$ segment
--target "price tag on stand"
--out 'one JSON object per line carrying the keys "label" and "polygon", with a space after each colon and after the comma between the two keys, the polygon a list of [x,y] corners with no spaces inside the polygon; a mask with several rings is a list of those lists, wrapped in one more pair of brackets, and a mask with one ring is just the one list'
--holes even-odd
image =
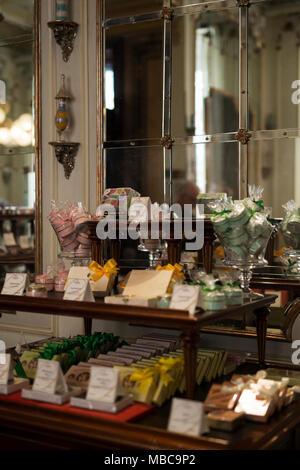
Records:
{"label": "price tag on stand", "polygon": [[87,394],[87,400],[92,400],[109,403],[115,403],[118,396],[119,388],[119,371],[113,368],[103,367],[91,367],[91,372],[89,386]]}
{"label": "price tag on stand", "polygon": [[61,368],[60,363],[56,361],[45,360],[43,359],[39,359],[38,362],[36,377],[34,381],[33,387],[33,391],[45,392],[52,394],[62,394],[68,392],[68,387],[65,381]]}
{"label": "price tag on stand", "polygon": [[194,436],[199,436],[209,431],[204,412],[203,403],[198,401],[190,400],[185,399],[173,398],[172,403],[168,426],[168,430],[172,432]]}
{"label": "price tag on stand", "polygon": [[4,285],[1,292],[2,295],[11,295],[22,296],[29,283],[28,275],[24,273],[7,273],[5,277],[5,280]]}
{"label": "price tag on stand", "polygon": [[63,300],[81,301],[94,302],[95,300],[91,290],[90,283],[88,279],[70,279],[68,280]]}

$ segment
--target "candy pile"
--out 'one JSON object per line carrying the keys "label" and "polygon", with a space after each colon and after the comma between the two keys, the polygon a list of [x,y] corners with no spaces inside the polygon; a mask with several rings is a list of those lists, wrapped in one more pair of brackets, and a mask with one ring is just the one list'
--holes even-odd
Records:
{"label": "candy pile", "polygon": [[287,406],[293,401],[295,393],[293,389],[288,389],[289,379],[284,377],[279,381],[267,379],[267,371],[259,371],[255,376],[247,375],[233,375],[230,381],[223,382],[223,384],[213,384],[204,403],[204,408],[206,412],[234,411],[236,413],[241,413],[248,419],[252,421],[267,422],[270,416],[277,410],[281,410],[283,406]]}
{"label": "candy pile", "polygon": [[77,232],[76,228],[81,224],[90,220],[91,218],[88,212],[83,207],[81,203],[74,205],[67,203],[61,205],[56,203],[55,201],[51,201],[52,209],[48,217],[51,224],[57,235],[62,251],[71,252],[75,252],[75,256],[82,257],[89,257],[90,255],[91,240],[89,238],[89,232]]}
{"label": "candy pile", "polygon": [[283,235],[286,244],[290,247],[296,250],[300,250],[300,209],[294,200],[289,200],[286,204],[282,206],[286,213],[285,217],[281,225],[281,231]]}
{"label": "candy pile", "polygon": [[[240,283],[238,280],[239,275],[237,271],[231,271],[233,272],[219,273],[219,279],[215,278],[214,275],[207,275],[204,273],[198,273],[198,280],[189,284],[196,285],[200,285],[201,287],[200,296],[198,305],[205,310],[221,310],[226,309],[227,306],[236,305],[241,305],[243,302],[243,293],[240,287]],[[221,285],[216,284],[220,281]]]}
{"label": "candy pile", "polygon": [[102,197],[100,206],[97,208],[96,215],[98,218],[104,215],[106,210],[110,213],[112,206],[118,213],[119,209],[120,203],[123,202],[126,209],[130,208],[131,199],[134,197],[140,197],[140,194],[132,188],[110,188],[105,190]]}
{"label": "candy pile", "polygon": [[270,236],[274,228],[268,220],[269,213],[264,207],[262,199],[263,188],[249,185],[249,197],[243,200],[233,201],[231,197],[223,200],[217,200],[210,204],[214,214],[211,219],[215,230],[224,248],[227,258],[234,260],[250,261],[259,256],[263,256]]}
{"label": "candy pile", "polygon": [[24,350],[20,359],[22,366],[27,378],[34,379],[36,374],[38,358],[58,361],[61,365],[64,374],[73,365],[77,364],[81,361],[86,361],[90,358],[96,357],[100,354],[105,354],[109,351],[112,351],[126,343],[119,338],[111,333],[101,333],[97,332],[92,335],[84,336],[79,335],[73,338],[57,339],[46,341],[37,342],[30,350]]}
{"label": "candy pile", "polygon": [[[91,366],[114,367],[119,371],[122,395],[132,395],[135,401],[160,406],[177,392],[183,393],[186,389],[183,352],[179,336],[156,333],[152,333],[137,339],[135,343],[121,346],[114,351],[110,351],[106,354],[99,354],[96,359],[90,358],[87,363],[81,362],[77,366],[72,367],[66,375],[66,380],[69,385],[78,386],[86,391]],[[210,382],[220,376],[232,373],[242,360],[240,356],[232,355],[223,350],[197,349],[196,381],[199,386],[203,382]],[[84,375],[87,379],[84,383],[80,380]]]}

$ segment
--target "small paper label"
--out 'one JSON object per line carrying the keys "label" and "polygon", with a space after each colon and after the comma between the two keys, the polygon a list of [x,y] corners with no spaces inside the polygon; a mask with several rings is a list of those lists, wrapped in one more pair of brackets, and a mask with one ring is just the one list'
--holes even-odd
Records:
{"label": "small paper label", "polygon": [[197,306],[200,293],[200,286],[195,286],[183,285],[175,285],[173,289],[173,293],[172,298],[170,304],[170,308],[172,309],[189,310],[190,315],[194,315]]}
{"label": "small paper label", "polygon": [[80,301],[84,301],[91,302],[95,301],[93,294],[92,295],[90,284],[88,279],[69,279],[67,285],[63,299],[65,300]]}
{"label": "small paper label", "polygon": [[118,394],[119,386],[119,371],[112,368],[102,367],[91,367],[91,373],[88,391],[86,399],[100,401],[108,403],[115,403]]}
{"label": "small paper label", "polygon": [[15,246],[17,245],[14,234],[12,232],[8,232],[3,234],[4,243],[7,247],[11,246]]}
{"label": "small paper label", "polygon": [[22,249],[27,249],[31,248],[30,239],[31,238],[25,235],[23,235],[19,237],[19,245],[21,248]]}
{"label": "small paper label", "polygon": [[43,359],[39,359],[38,362],[36,377],[34,381],[33,388],[34,391],[46,392],[51,394],[68,392],[68,388],[61,370],[60,363],[56,361],[45,360]]}
{"label": "small paper label", "polygon": [[24,273],[7,273],[5,277],[5,280],[3,288],[1,292],[2,295],[15,295],[19,296],[23,295],[24,291],[28,285],[29,283],[28,275]]}
{"label": "small paper label", "polygon": [[90,277],[88,276],[93,273],[90,271],[88,267],[71,267],[68,277],[67,285],[69,281],[69,279],[81,279],[85,280],[88,279],[91,287],[91,290],[97,292],[106,292],[107,290],[109,279],[106,275],[103,275],[99,280],[95,281]]}
{"label": "small paper label", "polygon": [[11,356],[10,354],[1,354],[0,369],[0,385],[7,385],[12,379],[13,381],[13,370]]}
{"label": "small paper label", "polygon": [[195,436],[199,436],[209,431],[209,429],[206,421],[203,407],[203,403],[195,401],[184,399],[173,398],[172,403],[171,411],[169,419],[168,427],[168,431]]}
{"label": "small paper label", "polygon": [[165,295],[166,293],[174,271],[133,270],[132,270],[123,293],[124,296],[132,296],[141,297],[147,299]]}

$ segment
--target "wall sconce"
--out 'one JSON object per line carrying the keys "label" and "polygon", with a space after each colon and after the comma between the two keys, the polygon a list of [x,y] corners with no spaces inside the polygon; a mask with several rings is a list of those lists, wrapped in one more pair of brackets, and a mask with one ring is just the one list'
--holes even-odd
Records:
{"label": "wall sconce", "polygon": [[48,27],[53,30],[55,39],[57,43],[62,49],[63,60],[67,63],[69,59],[74,47],[74,43],[77,33],[79,25],[76,23],[70,20],[69,5],[69,0],[56,0],[56,20],[54,21],[48,22]]}
{"label": "wall sconce", "polygon": [[65,86],[65,74],[60,77],[62,81],[60,90],[59,91],[55,98],[58,102],[58,107],[55,118],[55,122],[57,130],[59,137],[58,141],[50,142],[48,143],[54,147],[56,157],[59,163],[63,164],[66,179],[69,179],[72,172],[75,166],[75,158],[77,154],[79,147],[80,143],[70,142],[66,142],[63,137],[64,137],[64,133],[68,127],[70,123],[70,118],[67,109],[67,102],[71,100],[71,96],[67,92]]}

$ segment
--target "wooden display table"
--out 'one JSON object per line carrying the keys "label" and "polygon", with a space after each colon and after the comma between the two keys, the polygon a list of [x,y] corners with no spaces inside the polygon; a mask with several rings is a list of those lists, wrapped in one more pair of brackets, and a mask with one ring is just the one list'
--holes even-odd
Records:
{"label": "wooden display table", "polygon": [[[216,238],[214,233],[213,224],[208,216],[202,219],[184,220],[182,219],[170,221],[170,234],[164,233],[163,221],[153,223],[154,230],[157,230],[159,237],[167,242],[168,246],[168,262],[172,264],[179,263],[180,261],[182,246],[182,242],[184,239],[184,223],[189,224],[195,233],[197,223],[203,223],[203,233],[204,241],[203,248],[197,251],[202,258],[205,270],[208,274],[212,272],[213,256],[213,245]],[[92,243],[91,250],[92,259],[102,264],[102,245],[103,241],[99,239],[96,232],[99,221],[89,221],[78,226],[78,231],[90,231],[90,238]],[[122,222],[116,220],[116,239],[109,239],[110,247],[110,255],[119,263],[121,248],[121,242],[122,238],[120,234],[127,231],[129,224],[126,220]],[[177,232],[182,234],[181,238],[175,238],[174,234]],[[151,221],[146,226],[148,225],[148,233],[151,234]],[[140,225],[136,225],[136,231],[140,230]]]}
{"label": "wooden display table", "polygon": [[[299,399],[294,403],[273,416],[267,424],[246,422],[235,433],[213,432],[206,436],[196,437],[172,433],[158,427],[154,427],[143,422],[144,425],[112,421],[81,414],[72,414],[52,408],[42,408],[29,403],[20,403],[0,398],[0,450],[24,450],[59,449],[82,450],[102,449],[123,450],[212,450],[265,450],[275,448],[297,447],[297,443],[293,439],[300,422],[300,404]],[[163,416],[159,426],[165,421]]]}
{"label": "wooden display table", "polygon": [[202,311],[191,317],[187,311],[170,309],[164,309],[149,307],[141,307],[106,304],[102,302],[80,302],[60,300],[61,296],[53,295],[48,298],[37,298],[0,295],[0,310],[11,311],[17,311],[77,317],[83,317],[87,319],[98,319],[125,322],[143,326],[160,327],[181,330],[184,347],[185,370],[188,398],[193,398],[195,386],[195,377],[197,354],[197,344],[199,340],[199,331],[202,327],[223,319],[230,318],[233,314],[242,316],[247,313],[252,313],[256,314],[257,326],[258,357],[260,365],[264,366],[267,322],[267,317],[269,313],[269,307],[277,297],[273,295],[265,296],[256,300],[246,302],[239,306],[232,306],[220,311]]}

